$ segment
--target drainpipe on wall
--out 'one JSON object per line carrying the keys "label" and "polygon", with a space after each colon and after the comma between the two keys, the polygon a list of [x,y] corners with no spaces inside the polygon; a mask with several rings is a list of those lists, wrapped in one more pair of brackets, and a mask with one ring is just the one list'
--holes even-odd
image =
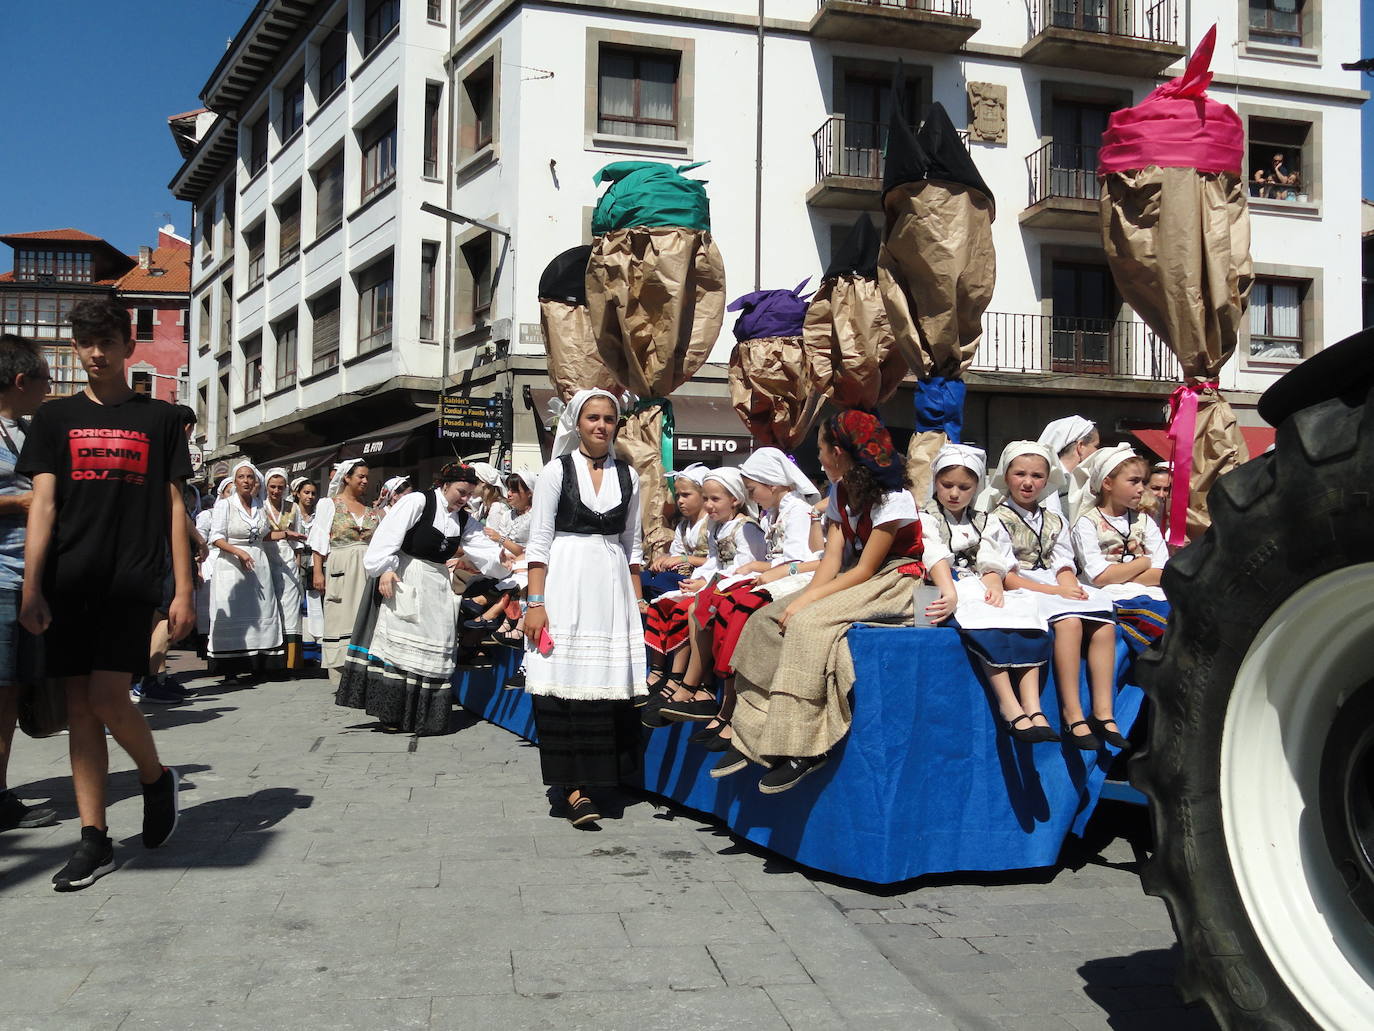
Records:
{"label": "drainpipe on wall", "polygon": [[754,239],[754,281],[753,290],[761,290],[761,254],[763,179],[763,144],[764,136],[763,119],[764,97],[764,51],[765,41],[764,14],[765,0],[759,0],[758,9],[757,43],[756,124],[755,226]]}
{"label": "drainpipe on wall", "polygon": [[[459,0],[452,0],[450,7],[450,48],[445,60],[447,73],[448,114],[446,118],[447,136],[445,171],[445,207],[451,210],[454,205],[454,168],[456,133],[454,116],[457,112],[456,71],[453,55],[456,46]],[[444,328],[442,336],[441,394],[446,394],[450,385],[450,367],[453,342],[452,300],[454,257],[454,223],[445,219],[443,309]]]}

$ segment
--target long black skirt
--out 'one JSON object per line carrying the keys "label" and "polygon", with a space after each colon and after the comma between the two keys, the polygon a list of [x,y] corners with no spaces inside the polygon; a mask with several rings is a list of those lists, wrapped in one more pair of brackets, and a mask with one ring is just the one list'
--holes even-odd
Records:
{"label": "long black skirt", "polygon": [[532,697],[544,785],[564,788],[583,787],[613,787],[633,779],[640,767],[642,752],[642,727],[638,711],[632,701],[582,701],[538,695]]}

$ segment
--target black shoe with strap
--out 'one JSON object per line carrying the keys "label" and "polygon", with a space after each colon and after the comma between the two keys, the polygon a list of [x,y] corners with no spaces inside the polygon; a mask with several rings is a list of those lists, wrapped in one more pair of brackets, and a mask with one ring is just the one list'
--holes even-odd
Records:
{"label": "black shoe with strap", "polygon": [[[1085,751],[1099,751],[1102,746],[1100,741],[1091,731],[1091,724],[1086,719],[1067,724],[1063,737],[1079,749]],[[1086,734],[1074,734],[1074,729],[1081,726],[1089,727],[1090,732]]]}
{"label": "black shoe with strap", "polygon": [[1090,715],[1085,721],[1096,736],[1110,745],[1119,749],[1129,749],[1129,741],[1119,732],[1115,718],[1099,719]]}
{"label": "black shoe with strap", "polygon": [[669,721],[662,716],[662,707],[667,704],[677,689],[681,686],[683,673],[668,673],[662,680],[658,694],[651,694],[645,704],[639,707],[641,723],[648,728],[657,729],[666,726]]}
{"label": "black shoe with strap", "polygon": [[603,819],[597,807],[585,793],[581,793],[576,801],[569,801],[568,806],[568,819],[573,826],[582,826],[599,821]]}
{"label": "black shoe with strap", "polygon": [[[1054,731],[1052,727],[1048,726],[1035,726],[1034,729],[1038,735],[1036,741],[1053,742],[1061,741],[1060,735]],[[1048,720],[1044,713],[1038,711],[1028,714],[1033,721],[1038,717]]]}
{"label": "black shoe with strap", "polygon": [[681,683],[682,689],[691,692],[692,697],[686,700],[669,700],[661,706],[661,717],[669,722],[705,722],[717,717],[721,710],[721,702],[714,697],[699,699],[694,696],[704,690],[701,685]]}
{"label": "black shoe with strap", "polygon": [[[1004,720],[1004,724],[1008,732],[1013,739],[1024,743],[1036,743],[1042,739],[1038,733],[1038,729],[1031,723],[1032,717],[1024,713],[1009,720]],[[1022,721],[1028,721],[1026,727],[1018,726]]]}

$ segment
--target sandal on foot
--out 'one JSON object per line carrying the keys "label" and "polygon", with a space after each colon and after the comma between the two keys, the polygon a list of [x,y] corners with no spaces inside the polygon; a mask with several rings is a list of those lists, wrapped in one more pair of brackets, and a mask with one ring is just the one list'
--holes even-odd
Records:
{"label": "sandal on foot", "polygon": [[[688,741],[695,744],[704,744],[711,739],[717,736],[725,724],[720,721],[717,715],[713,720],[704,727],[696,731],[689,736]],[[717,724],[713,727],[711,723]]]}
{"label": "sandal on foot", "polygon": [[1115,748],[1124,749],[1129,747],[1129,741],[1119,733],[1115,718],[1099,719],[1089,716],[1086,721],[1094,735]]}
{"label": "sandal on foot", "polygon": [[[684,701],[669,700],[661,708],[662,717],[669,722],[699,721],[705,722],[715,718],[721,710],[721,702],[715,698],[698,699],[694,697]],[[702,689],[701,686],[681,684],[684,690],[690,690],[694,695]]]}
{"label": "sandal on foot", "polygon": [[665,726],[670,722],[661,714],[662,707],[667,704],[682,682],[682,673],[668,673],[662,680],[658,692],[650,694],[644,704],[638,707],[642,725],[655,730]]}
{"label": "sandal on foot", "polygon": [[586,824],[596,822],[602,819],[597,807],[587,795],[583,794],[574,802],[568,802],[568,819],[573,826],[582,826]]}
{"label": "sandal on foot", "polygon": [[[1065,738],[1079,749],[1085,751],[1099,751],[1102,746],[1100,741],[1091,731],[1091,726],[1087,719],[1070,723],[1064,728],[1066,732]],[[1090,730],[1088,734],[1078,735],[1073,732],[1078,726],[1087,726]]]}

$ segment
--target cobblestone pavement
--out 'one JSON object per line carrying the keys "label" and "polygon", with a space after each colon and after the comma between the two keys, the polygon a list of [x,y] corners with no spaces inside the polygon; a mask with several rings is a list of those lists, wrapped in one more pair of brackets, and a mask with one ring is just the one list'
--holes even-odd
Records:
{"label": "cobblestone pavement", "polygon": [[11,781],[29,802],[51,799],[64,817],[57,827],[0,835],[0,1029],[296,1029],[487,1028],[634,1029],[981,1029],[1210,1028],[1201,1012],[1183,1009],[1171,985],[1176,952],[1163,904],[1140,893],[1131,846],[1120,837],[1087,847],[1060,869],[993,878],[941,877],[885,889],[819,878],[734,839],[716,825],[634,795],[598,832],[577,831],[549,815],[534,749],[495,727],[463,718],[455,735],[417,740],[378,733],[357,713],[335,708],[325,680],[222,689],[179,655],[173,666],[198,692],[187,706],[146,708],[165,759],[183,773],[183,820],[171,845],[153,853],[141,849],[139,785],[122,752],[113,747],[110,822],[119,869],[83,892],[58,896],[49,883],[75,843],[76,825],[63,738],[16,741]]}

